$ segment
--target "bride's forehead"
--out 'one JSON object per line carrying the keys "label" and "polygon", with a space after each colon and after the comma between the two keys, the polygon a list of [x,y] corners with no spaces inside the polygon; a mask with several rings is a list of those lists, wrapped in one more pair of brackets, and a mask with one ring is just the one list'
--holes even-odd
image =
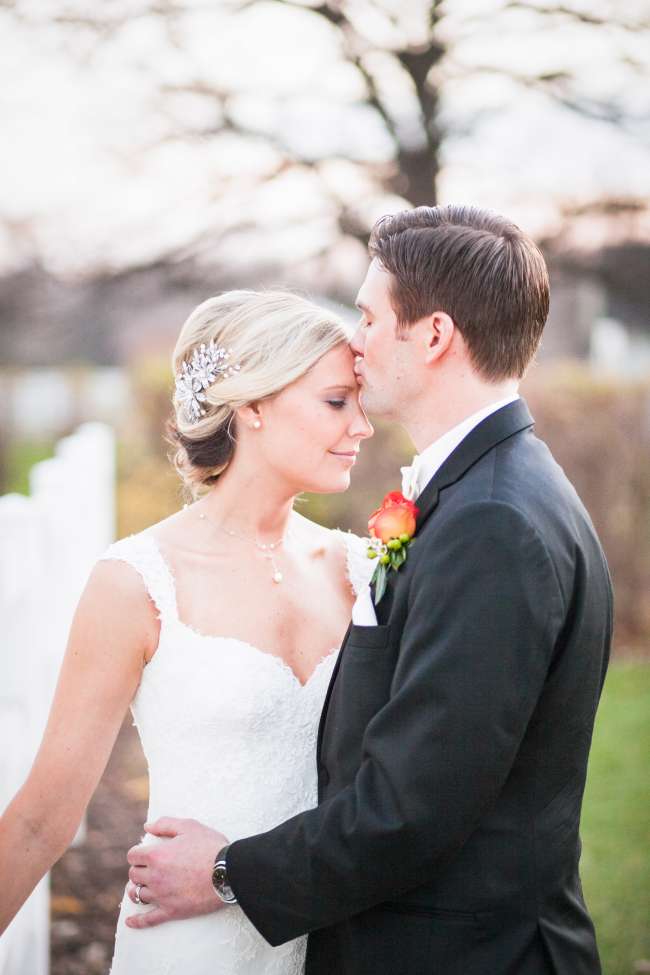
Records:
{"label": "bride's forehead", "polygon": [[278,395],[284,399],[288,398],[292,400],[304,394],[312,395],[316,393],[321,394],[325,393],[343,395],[352,391],[359,391],[354,370],[354,354],[346,343],[341,343],[320,358],[312,367],[282,390]]}
{"label": "bride's forehead", "polygon": [[305,376],[313,384],[333,386],[338,385],[354,385],[354,355],[348,344],[342,344],[324,355]]}

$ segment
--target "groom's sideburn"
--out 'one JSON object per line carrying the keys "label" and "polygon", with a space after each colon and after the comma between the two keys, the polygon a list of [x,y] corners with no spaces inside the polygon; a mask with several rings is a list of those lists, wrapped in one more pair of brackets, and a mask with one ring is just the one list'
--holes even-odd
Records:
{"label": "groom's sideburn", "polygon": [[377,627],[350,626],[328,690],[318,734],[319,806],[262,835],[232,843],[227,860],[232,885],[247,916],[273,945],[309,931],[306,975],[550,975],[591,975],[601,972],[594,931],[582,894],[578,868],[580,853],[579,823],[593,723],[609,657],[613,598],[605,558],[587,513],[545,444],[533,434],[533,420],[521,399],[486,418],[456,449],[420,495],[417,533],[406,564],[394,575],[377,609]]}

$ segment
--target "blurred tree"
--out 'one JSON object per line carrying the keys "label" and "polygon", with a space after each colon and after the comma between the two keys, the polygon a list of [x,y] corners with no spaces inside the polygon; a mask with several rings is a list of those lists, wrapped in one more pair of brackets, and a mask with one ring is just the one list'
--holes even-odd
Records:
{"label": "blurred tree", "polygon": [[[435,203],[445,139],[465,134],[527,89],[589,118],[640,133],[649,120],[647,97],[638,81],[648,69],[650,18],[638,0],[601,0],[590,4],[544,0],[411,0],[220,0],[133,0],[90,7],[85,0],[54,0],[36,5],[29,0],[0,0],[0,7],[34,25],[55,25],[72,53],[91,62],[99,55],[116,57],[119,48],[132,51],[134,63],[154,79],[152,109],[159,123],[154,143],[211,142],[227,158],[233,142],[257,155],[256,178],[244,179],[245,196],[252,197],[255,183],[268,185],[293,173],[307,181],[316,175],[321,198],[329,203],[341,235],[365,241],[374,218],[391,207]],[[230,232],[236,247],[239,233],[255,218],[234,205],[202,247]],[[300,77],[287,79],[284,49],[275,49],[276,28],[295,37],[291,57]],[[151,60],[138,34],[138,27],[156,37],[164,56]],[[467,109],[450,111],[446,93],[462,91]],[[295,215],[296,222],[326,219],[319,207]],[[229,185],[241,186],[241,164],[235,163]],[[234,44],[238,73],[226,65]],[[317,40],[327,53],[316,55]],[[228,195],[228,179],[218,190]],[[315,52],[310,73],[309,50]]]}

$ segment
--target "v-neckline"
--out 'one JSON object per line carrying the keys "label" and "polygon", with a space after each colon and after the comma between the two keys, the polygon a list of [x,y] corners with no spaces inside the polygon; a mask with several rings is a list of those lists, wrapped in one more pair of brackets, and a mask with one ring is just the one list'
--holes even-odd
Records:
{"label": "v-neckline", "polygon": [[310,674],[303,683],[292,667],[280,656],[268,650],[259,647],[251,642],[235,636],[216,634],[205,634],[189,624],[183,622],[177,617],[175,623],[184,630],[189,632],[199,639],[238,644],[240,646],[252,651],[259,656],[269,659],[289,676],[300,689],[306,689],[322,665],[327,661],[335,657],[340,648],[335,647],[328,651],[320,658]]}
{"label": "v-neckline", "polygon": [[[270,651],[259,647],[247,640],[238,637],[225,634],[207,634],[180,619],[178,609],[175,578],[171,568],[161,549],[159,542],[153,534],[148,535],[159,559],[167,574],[173,599],[173,623],[200,639],[238,644],[251,650],[260,656],[268,658],[287,673],[299,688],[303,690],[307,688],[324,662],[333,658],[340,648],[337,646],[325,652],[304,682],[298,676],[295,671],[281,656]],[[155,661],[158,650],[152,655],[151,662]],[[161,630],[164,622],[161,618]]]}

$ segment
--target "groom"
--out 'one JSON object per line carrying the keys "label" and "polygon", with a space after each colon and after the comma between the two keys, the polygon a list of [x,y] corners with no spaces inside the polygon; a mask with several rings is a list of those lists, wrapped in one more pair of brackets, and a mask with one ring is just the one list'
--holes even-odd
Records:
{"label": "groom", "polygon": [[130,920],[135,928],[215,910],[234,896],[261,934],[274,946],[310,931],[306,975],[591,975],[601,972],[593,927],[583,899],[579,875],[579,822],[592,729],[609,655],[613,598],[605,559],[588,514],[546,446],[534,435],[532,418],[516,389],[537,348],[548,311],[548,278],[543,258],[533,242],[507,219],[472,207],[442,206],[404,212],[379,220],[370,239],[371,266],[357,298],[363,320],[352,342],[364,404],[370,413],[403,423],[420,452],[406,479],[418,506],[417,533],[406,562],[391,578],[375,613],[350,626],[325,702],[318,739],[319,805],[264,834],[233,842],[193,821],[161,819],[150,831],[176,838],[176,843],[130,850],[132,881],[147,871],[148,895],[159,907]]}

